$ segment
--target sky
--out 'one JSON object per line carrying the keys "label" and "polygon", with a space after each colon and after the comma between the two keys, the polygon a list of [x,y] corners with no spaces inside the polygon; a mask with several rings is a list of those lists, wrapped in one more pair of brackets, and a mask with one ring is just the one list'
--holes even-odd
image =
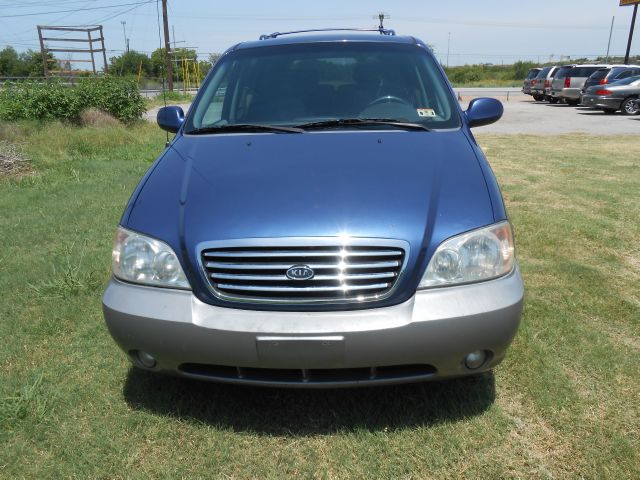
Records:
{"label": "sky", "polygon": [[[202,60],[210,53],[222,52],[237,42],[257,39],[260,34],[281,31],[334,27],[376,27],[378,12],[385,12],[389,17],[384,24],[398,33],[416,36],[434,47],[437,57],[445,64],[456,65],[476,63],[510,64],[517,60],[546,61],[566,61],[570,58],[593,57],[606,54],[612,19],[615,15],[610,54],[621,56],[625,54],[633,7],[619,7],[619,0],[539,0],[527,2],[516,0],[459,0],[455,1],[413,0],[382,1],[378,0],[238,0],[234,1],[168,0],[169,26],[175,33],[176,46],[194,48]],[[39,49],[36,25],[74,25],[103,24],[108,57],[121,54],[125,47],[125,34],[131,49],[148,53],[159,47],[157,0],[0,0],[0,49],[11,44],[16,50]],[[640,21],[639,17],[631,52],[640,55]],[[71,46],[67,44],[50,42],[51,46]]]}

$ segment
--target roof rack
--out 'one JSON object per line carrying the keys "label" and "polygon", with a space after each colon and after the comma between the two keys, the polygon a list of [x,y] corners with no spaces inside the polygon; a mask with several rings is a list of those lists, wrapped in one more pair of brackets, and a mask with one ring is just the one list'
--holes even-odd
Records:
{"label": "roof rack", "polygon": [[259,37],[260,40],[273,39],[285,35],[304,33],[322,32],[343,31],[368,32],[377,32],[383,35],[391,36],[395,36],[396,34],[394,30],[381,28],[369,29],[347,28],[327,28],[323,29],[314,29],[294,31],[284,32],[276,32],[269,34],[264,34]]}

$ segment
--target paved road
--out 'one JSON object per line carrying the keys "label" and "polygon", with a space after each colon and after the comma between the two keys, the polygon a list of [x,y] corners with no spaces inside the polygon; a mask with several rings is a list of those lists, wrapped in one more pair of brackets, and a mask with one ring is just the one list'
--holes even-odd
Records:
{"label": "paved road", "polygon": [[[531,134],[542,135],[554,135],[570,133],[580,133],[592,135],[640,135],[640,116],[629,117],[621,114],[609,115],[597,110],[593,110],[582,107],[576,107],[523,100],[524,101],[503,101],[505,112],[503,118],[495,124],[478,128],[477,133]],[[465,102],[462,108],[466,108]]]}
{"label": "paved road", "polygon": [[499,98],[506,100],[521,100],[530,99],[531,97],[524,94],[520,88],[514,88],[503,87],[499,88],[454,88],[454,90],[459,96],[466,100],[467,99],[483,96],[489,96]]}
{"label": "paved road", "polygon": [[[640,135],[640,116],[628,117],[620,114],[608,115],[596,110],[592,110],[581,107],[575,107],[536,102],[516,89],[458,89],[462,99],[461,103],[464,109],[472,98],[484,96],[492,96],[500,99],[506,109],[503,118],[497,123],[476,129],[480,133],[554,135],[572,133],[580,133],[592,135]],[[147,118],[154,122],[157,108],[147,112]],[[182,104],[183,109],[187,111],[188,105]],[[508,101],[506,95],[506,90],[510,90]]]}

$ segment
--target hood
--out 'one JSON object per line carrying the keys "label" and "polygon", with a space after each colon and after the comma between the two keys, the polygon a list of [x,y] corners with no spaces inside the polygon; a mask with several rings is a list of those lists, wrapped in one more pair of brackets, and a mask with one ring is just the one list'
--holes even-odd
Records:
{"label": "hood", "polygon": [[197,245],[206,241],[250,238],[350,236],[405,240],[411,246],[403,282],[415,284],[413,290],[397,286],[397,297],[388,301],[397,303],[411,297],[433,251],[447,237],[494,222],[494,216],[486,182],[472,145],[462,130],[442,132],[360,131],[327,131],[298,134],[251,134],[179,136],[146,180],[125,221],[127,227],[167,241],[180,255],[196,292],[212,304],[197,266]]}

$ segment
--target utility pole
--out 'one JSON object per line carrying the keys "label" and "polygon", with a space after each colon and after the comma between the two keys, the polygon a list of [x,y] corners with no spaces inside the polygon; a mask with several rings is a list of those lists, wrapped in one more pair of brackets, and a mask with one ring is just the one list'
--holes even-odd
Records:
{"label": "utility pole", "polygon": [[447,51],[447,59],[446,63],[448,69],[449,66],[449,62],[450,46],[451,36],[451,32],[448,32],[448,36]]}
{"label": "utility pole", "polygon": [[609,57],[610,49],[612,34],[614,25],[615,17],[614,15],[612,18],[610,33],[607,50],[606,56],[606,60],[608,63]]}
{"label": "utility pole", "polygon": [[176,38],[174,26],[173,24],[171,27],[171,32],[173,40],[171,60],[175,61],[176,79],[176,83],[179,83],[179,72],[178,59],[175,54],[175,50],[177,49],[176,42]]}
{"label": "utility pole", "polygon": [[125,26],[126,25],[126,21],[121,21],[121,23],[123,28],[123,32],[125,51],[127,53],[129,53],[128,38],[127,40]]}
{"label": "utility pole", "polygon": [[171,48],[169,35],[169,31],[167,9],[167,0],[162,0],[163,23],[164,31],[165,55],[165,60],[166,76],[168,83],[168,90],[173,92],[173,71],[171,57]]}
{"label": "utility pole", "polygon": [[629,61],[630,51],[632,43],[636,19],[638,8],[638,3],[634,4],[634,8],[630,30],[625,58],[624,63],[628,65]]}

